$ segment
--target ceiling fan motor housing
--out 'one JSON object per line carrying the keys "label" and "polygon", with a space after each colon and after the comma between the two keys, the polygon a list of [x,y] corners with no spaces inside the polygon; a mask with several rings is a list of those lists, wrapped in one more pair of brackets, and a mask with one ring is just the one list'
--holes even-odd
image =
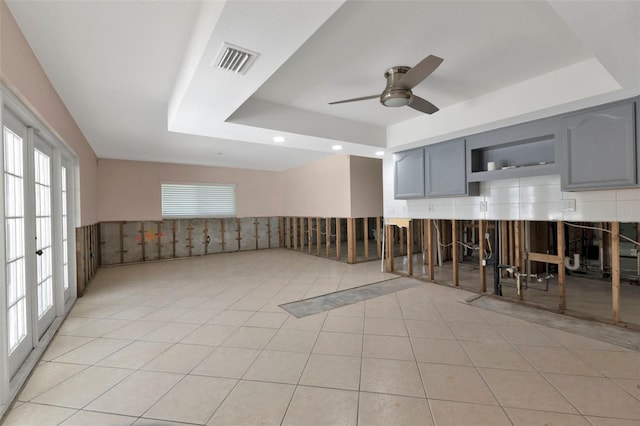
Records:
{"label": "ceiling fan motor housing", "polygon": [[398,107],[407,105],[413,96],[411,90],[403,87],[398,84],[410,68],[405,66],[397,66],[399,67],[394,67],[386,71],[384,75],[387,80],[387,84],[385,89],[380,96],[380,101],[384,106],[391,107]]}

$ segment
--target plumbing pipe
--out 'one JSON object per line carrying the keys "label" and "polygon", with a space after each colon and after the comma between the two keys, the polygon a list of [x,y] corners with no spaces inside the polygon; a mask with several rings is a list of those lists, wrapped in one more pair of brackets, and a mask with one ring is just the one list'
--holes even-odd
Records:
{"label": "plumbing pipe", "polygon": [[568,270],[575,271],[579,269],[580,267],[580,254],[575,253],[577,254],[574,254],[573,264],[572,265],[571,260],[568,256],[564,258],[564,265]]}

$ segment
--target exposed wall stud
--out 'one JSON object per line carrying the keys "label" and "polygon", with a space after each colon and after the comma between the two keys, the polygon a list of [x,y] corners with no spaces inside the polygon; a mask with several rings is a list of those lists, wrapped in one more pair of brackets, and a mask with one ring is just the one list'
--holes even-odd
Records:
{"label": "exposed wall stud", "polygon": [[380,259],[382,256],[382,224],[382,220],[380,216],[376,217],[376,241],[377,257]]}
{"label": "exposed wall stud", "polygon": [[407,244],[406,248],[407,252],[407,271],[409,276],[413,276],[413,247],[414,243],[413,232],[413,221],[409,220],[406,230],[407,236]]}
{"label": "exposed wall stud", "polygon": [[356,218],[347,218],[347,262],[351,264],[356,263]]}
{"label": "exposed wall stud", "polygon": [[339,218],[335,218],[336,228],[336,236],[335,240],[336,250],[336,259],[340,261],[341,255],[341,219]]}
{"label": "exposed wall stud", "polygon": [[432,219],[427,219],[427,243],[428,251],[427,255],[429,280],[434,282],[435,278],[435,270],[434,253],[433,246],[434,244]]}
{"label": "exposed wall stud", "polygon": [[394,244],[393,237],[395,225],[391,225],[387,224],[385,226],[386,238],[385,236],[386,254],[386,272],[394,272]]}
{"label": "exposed wall stud", "polygon": [[327,218],[325,219],[326,225],[326,233],[325,237],[326,253],[326,257],[330,257],[330,252],[331,232],[331,218]]}
{"label": "exposed wall stud", "polygon": [[620,322],[620,249],[619,251],[620,233],[619,222],[613,222],[610,224],[611,234],[611,274],[612,296],[612,302],[613,322],[616,323]]}
{"label": "exposed wall stud", "polygon": [[364,217],[366,218],[363,218],[363,234],[364,256],[364,261],[368,261],[369,259],[369,244],[368,239],[369,229],[368,224],[369,220],[368,217]]}
{"label": "exposed wall stud", "polygon": [[452,263],[453,279],[453,285],[457,287],[459,285],[458,266],[459,259],[458,258],[458,225],[456,220],[451,220],[452,240],[452,259],[453,265]]}
{"label": "exposed wall stud", "polygon": [[321,220],[318,216],[316,219],[316,255],[320,256],[321,254],[322,237],[321,224]]}

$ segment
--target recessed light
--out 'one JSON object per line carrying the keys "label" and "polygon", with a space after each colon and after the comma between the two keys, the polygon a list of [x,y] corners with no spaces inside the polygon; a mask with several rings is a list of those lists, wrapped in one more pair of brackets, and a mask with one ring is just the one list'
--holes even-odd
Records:
{"label": "recessed light", "polygon": [[273,141],[277,143],[281,143],[285,142],[285,138],[282,136],[274,136],[273,139]]}
{"label": "recessed light", "polygon": [[375,154],[377,156],[382,156],[384,155],[384,151],[376,151]]}
{"label": "recessed light", "polygon": [[332,148],[332,150],[336,150],[337,151],[342,150],[343,147],[340,145],[333,145]]}

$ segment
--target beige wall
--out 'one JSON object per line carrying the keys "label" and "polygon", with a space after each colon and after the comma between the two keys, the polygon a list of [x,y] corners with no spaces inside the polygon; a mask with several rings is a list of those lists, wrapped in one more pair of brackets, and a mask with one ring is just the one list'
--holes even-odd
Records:
{"label": "beige wall", "polygon": [[264,217],[280,215],[281,203],[280,181],[278,172],[273,172],[226,168],[198,166],[132,161],[100,159],[98,163],[98,192],[100,196],[98,200],[98,221],[139,220],[161,220],[161,182],[214,183],[226,183],[237,184],[237,217]]}
{"label": "beige wall", "polygon": [[281,172],[282,188],[282,216],[337,217],[350,217],[351,207],[350,195],[349,156],[345,155],[334,155],[302,166]]}
{"label": "beige wall", "polygon": [[0,79],[15,95],[23,101],[26,105],[53,133],[58,135],[78,156],[80,172],[80,197],[81,225],[87,225],[97,222],[97,195],[96,191],[97,179],[96,155],[68,111],[47,77],[5,3],[0,0]]}
{"label": "beige wall", "polygon": [[383,175],[382,160],[380,159],[350,156],[351,212],[350,217],[371,217],[383,215]]}

